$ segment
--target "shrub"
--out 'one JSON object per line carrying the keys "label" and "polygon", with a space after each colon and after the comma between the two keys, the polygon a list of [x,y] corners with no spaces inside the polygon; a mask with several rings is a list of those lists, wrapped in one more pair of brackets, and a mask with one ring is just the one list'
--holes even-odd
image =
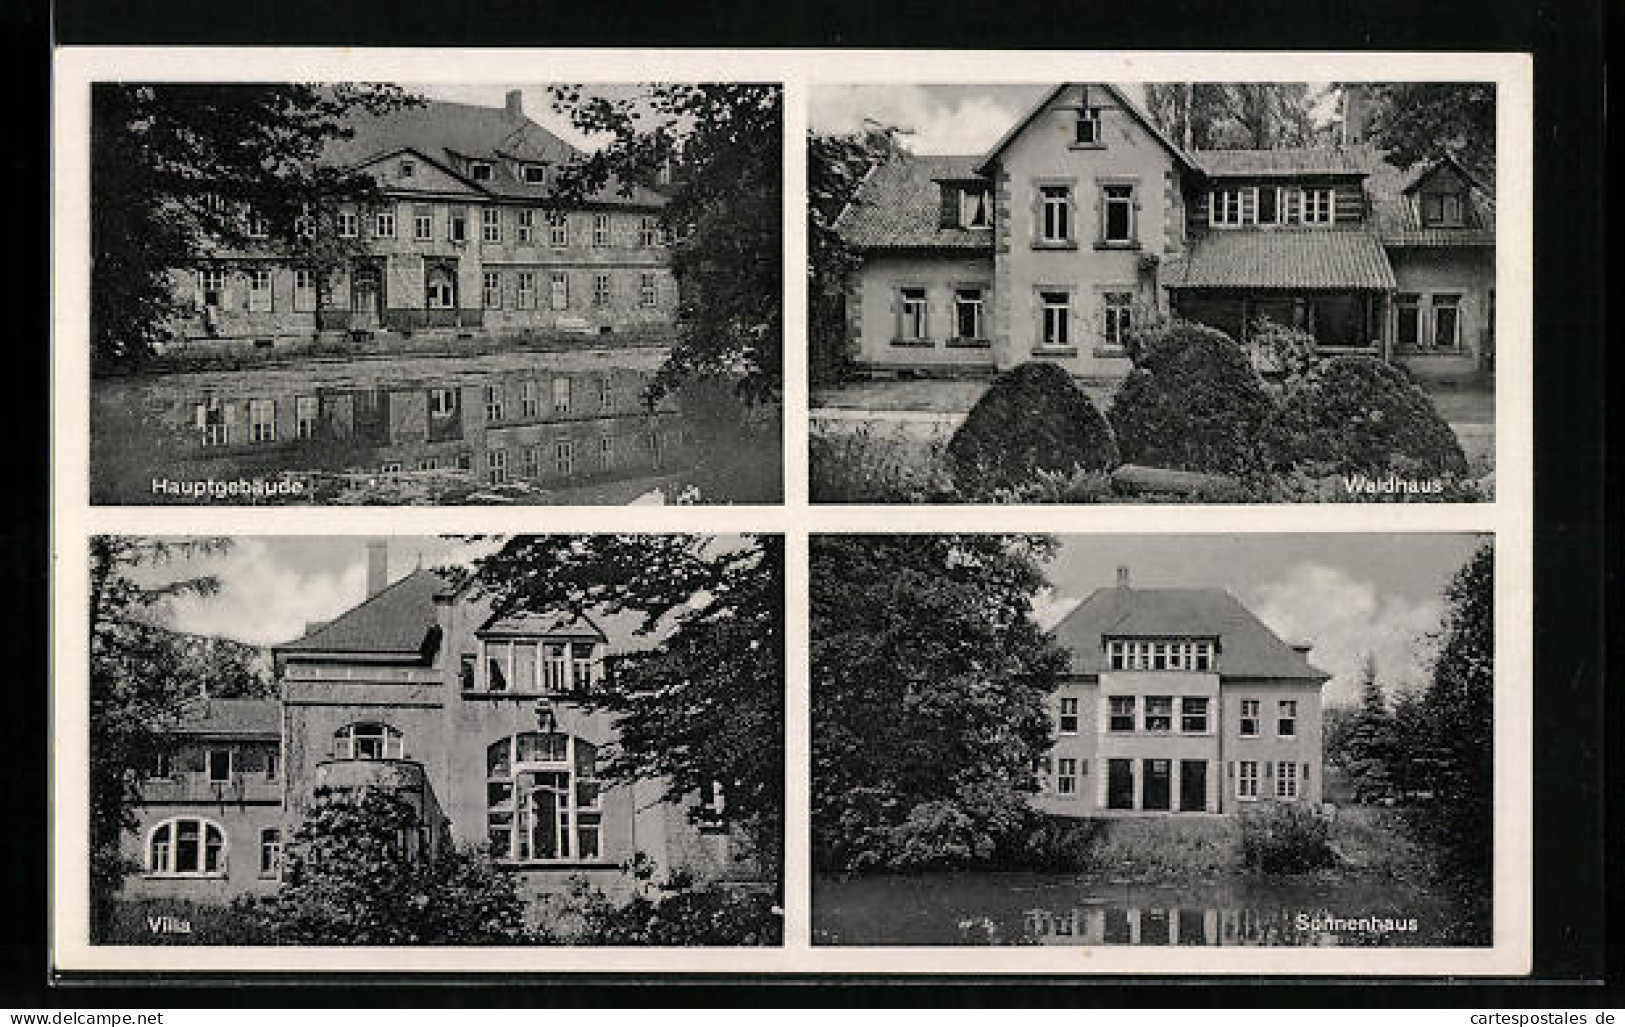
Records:
{"label": "shrub", "polygon": [[1276,408],[1243,350],[1224,333],[1198,324],[1178,321],[1136,334],[1129,349],[1135,365],[1117,391],[1109,416],[1124,462],[1187,470],[1244,473],[1266,465],[1273,450],[1265,434]]}
{"label": "shrub", "polygon": [[1418,472],[1424,476],[1461,476],[1467,474],[1467,461],[1453,431],[1405,370],[1372,357],[1348,356],[1328,360],[1289,393],[1278,415],[1275,436],[1280,442],[1282,460],[1294,464],[1319,463],[1336,472],[1376,474]]}
{"label": "shrub", "polygon": [[1241,845],[1242,863],[1247,869],[1265,873],[1301,873],[1331,866],[1337,859],[1330,843],[1330,824],[1312,809],[1303,805],[1287,803],[1272,803],[1261,811],[1241,816]]}
{"label": "shrub", "polygon": [[568,930],[551,929],[547,935],[549,942],[576,945],[660,946],[749,946],[781,944],[783,929],[783,911],[771,893],[762,890],[713,884],[698,888],[687,875],[679,872],[663,883],[655,883],[656,865],[641,853],[620,869],[632,885],[629,898],[619,902],[581,877],[575,878],[556,915],[556,925],[569,925]]}
{"label": "shrub", "polygon": [[813,433],[809,438],[809,493],[816,503],[919,503],[960,501],[944,466],[942,439],[915,440],[898,431],[881,434],[866,424],[851,432]]}
{"label": "shrub", "polygon": [[1262,316],[1250,325],[1246,349],[1253,366],[1268,380],[1273,380],[1289,391],[1294,388],[1320,364],[1314,335],[1300,328],[1284,325]]}
{"label": "shrub", "polygon": [[1070,475],[1077,470],[1105,470],[1117,464],[1117,448],[1109,425],[1086,394],[1074,384],[1066,371],[1054,364],[1029,361],[1001,375],[974,406],[947,446],[950,468],[960,491],[968,498],[979,498],[1001,489],[1018,489],[1032,482],[1040,470]]}

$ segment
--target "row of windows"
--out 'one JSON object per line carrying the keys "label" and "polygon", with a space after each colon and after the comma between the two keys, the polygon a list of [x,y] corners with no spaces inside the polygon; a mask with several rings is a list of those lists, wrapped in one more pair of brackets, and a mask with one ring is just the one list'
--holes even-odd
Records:
{"label": "row of windows", "polygon": [[[521,208],[484,207],[479,210],[479,236],[482,243],[500,243],[509,238],[520,244],[546,245],[553,248],[567,248],[572,240],[598,248],[606,248],[616,244],[611,214],[601,213],[574,217],[562,211]],[[371,239],[394,239],[398,237],[397,212],[393,209],[374,211],[368,217],[353,211],[341,211],[338,216],[338,233],[341,238],[360,238],[364,228]],[[624,240],[624,244],[648,249],[665,243],[664,232],[656,216],[641,216],[636,219],[634,234]],[[433,207],[418,205],[413,207],[410,217],[410,239],[421,242],[436,241],[438,220]],[[453,206],[448,212],[445,223],[445,239],[455,243],[467,242],[469,237],[469,210]],[[579,226],[572,232],[572,222]]]}
{"label": "row of windows", "polygon": [[[537,479],[543,474],[544,450],[543,446],[528,446],[519,451],[521,465],[515,469],[506,448],[494,447],[487,449],[486,465],[487,479],[491,484],[506,484],[515,470],[525,479]],[[552,470],[561,475],[573,475],[578,468],[576,440],[557,440],[552,447]],[[597,448],[597,469],[603,471],[613,470],[619,465],[624,448],[614,435],[599,436]],[[651,432],[646,435],[646,443],[651,456],[651,468],[658,470],[663,464],[665,447],[658,432]],[[418,469],[429,470],[435,468],[422,466]]]}
{"label": "row of windows", "polygon": [[[506,281],[504,272],[483,272],[481,301],[486,309],[537,309],[543,306],[541,271],[517,271]],[[203,311],[235,308],[229,272],[222,268],[206,268],[198,270],[195,303]],[[457,305],[457,279],[453,270],[437,264],[426,268],[423,303],[427,309],[455,309]],[[249,312],[272,312],[276,307],[271,268],[255,268],[242,273],[246,290],[240,306]],[[308,268],[295,268],[292,307],[293,312],[314,312],[319,308],[315,272]],[[379,284],[376,272],[363,268],[356,271],[347,305],[363,310],[376,309]],[[560,311],[571,309],[570,274],[565,271],[547,272],[545,308]],[[614,293],[614,277],[607,271],[592,274],[589,304],[595,308],[609,307]],[[637,303],[643,307],[656,307],[659,302],[659,277],[653,272],[640,272],[637,279]],[[331,299],[341,307],[346,305],[346,297],[338,295]]]}
{"label": "row of windows", "polygon": [[1185,671],[1204,672],[1216,669],[1217,643],[1211,640],[1181,640],[1161,641],[1116,639],[1106,641],[1108,664],[1112,671]]}
{"label": "row of windows", "polygon": [[1432,293],[1425,300],[1421,294],[1402,293],[1395,296],[1395,344],[1402,347],[1456,351],[1462,347],[1461,308],[1463,296],[1459,293]]}
{"label": "row of windows", "polygon": [[[509,410],[507,389],[501,385],[487,385],[484,390],[484,408],[487,422],[499,422],[507,419]],[[539,417],[542,404],[540,379],[526,379],[520,385],[518,415],[522,418]],[[574,391],[571,377],[558,376],[551,379],[549,405],[554,413],[567,413],[571,411]],[[430,398],[430,412],[432,417],[449,417],[455,415],[459,398],[456,389],[431,389]],[[615,384],[612,376],[606,374],[597,378],[596,401],[598,411],[608,411],[614,409],[616,402]]]}
{"label": "row of windows", "polygon": [[482,645],[484,675],[477,675],[473,654],[463,654],[460,666],[460,687],[466,691],[480,690],[494,692],[540,693],[590,692],[599,679],[597,647],[594,643],[547,642],[534,640],[487,640]]}
{"label": "row of windows", "polygon": [[[1138,728],[1148,733],[1173,733],[1175,706],[1173,696],[1144,696],[1143,707],[1138,696],[1109,696],[1108,701],[1108,731],[1112,733],[1132,733]],[[1204,734],[1210,730],[1210,700],[1206,697],[1178,697],[1179,733]],[[1239,734],[1243,737],[1259,737],[1261,733],[1261,699],[1242,699],[1240,703]],[[1297,737],[1298,700],[1278,700],[1275,725],[1277,738]],[[1062,697],[1059,702],[1057,731],[1062,735],[1076,735],[1079,730],[1079,700],[1075,697]]]}
{"label": "row of windows", "polygon": [[[1300,798],[1302,785],[1307,785],[1311,766],[1291,761],[1259,761],[1246,760],[1230,763],[1230,773],[1235,782],[1236,798],[1248,800],[1261,798],[1260,768],[1263,768],[1264,779],[1270,783],[1262,794],[1272,794],[1276,799],[1289,800]],[[1080,780],[1089,775],[1089,759],[1061,757],[1055,760],[1053,773],[1049,777],[1049,789],[1058,796],[1069,797],[1080,795]],[[1118,774],[1132,778],[1133,760],[1110,760],[1117,768]],[[1170,761],[1150,760],[1163,772],[1168,772]]]}
{"label": "row of windows", "polygon": [[[482,304],[487,309],[537,309],[539,305],[538,273],[530,271],[512,272],[511,288],[505,287],[505,273],[488,271],[482,273]],[[564,310],[570,307],[569,275],[565,272],[550,272],[548,278],[547,309]],[[654,272],[641,272],[637,281],[637,301],[639,306],[649,308],[657,306],[659,301],[658,277]],[[604,308],[611,304],[613,279],[609,272],[593,273],[590,298],[592,308]],[[434,306],[432,294],[430,306]]]}
{"label": "row of windows", "polygon": [[1275,187],[1244,186],[1215,189],[1209,195],[1209,224],[1214,227],[1229,228],[1257,225],[1330,225],[1335,221],[1335,190],[1328,187],[1279,186]]}
{"label": "row of windows", "polygon": [[[238,751],[229,747],[206,749],[204,762],[207,779],[211,784],[230,784],[238,781],[241,771],[238,765]],[[150,778],[169,779],[176,775],[173,753],[165,749],[159,749],[153,753],[149,774]],[[277,781],[279,771],[277,750],[267,749],[256,753],[254,762],[259,765],[251,772],[263,777],[267,781]]]}
{"label": "row of windows", "polygon": [[[1104,182],[1097,185],[1098,245],[1131,247],[1137,244],[1138,212],[1137,187],[1134,183]],[[1076,200],[1073,188],[1070,184],[1040,184],[1037,197],[1038,221],[1035,243],[1041,246],[1076,246]]]}
{"label": "row of windows", "polygon": [[[964,287],[953,290],[953,311],[954,339],[985,340],[985,289],[980,287]],[[929,302],[925,287],[908,286],[900,289],[900,315],[899,338],[906,340],[924,340],[929,338]]]}
{"label": "row of windows", "polygon": [[[176,817],[159,823],[149,833],[146,848],[146,868],[149,874],[161,876],[224,876],[228,871],[229,851],[225,831],[211,819],[197,817]],[[280,829],[266,828],[259,831],[258,872],[261,878],[276,878],[281,871],[282,838]]]}
{"label": "row of windows", "polygon": [[[1067,348],[1073,345],[1071,326],[1074,293],[1070,290],[1046,289],[1039,292],[1040,308],[1039,340],[1040,348]],[[1122,347],[1133,324],[1133,294],[1129,292],[1106,292],[1101,295],[1099,309],[1101,319],[1098,323],[1099,337],[1106,346]]]}

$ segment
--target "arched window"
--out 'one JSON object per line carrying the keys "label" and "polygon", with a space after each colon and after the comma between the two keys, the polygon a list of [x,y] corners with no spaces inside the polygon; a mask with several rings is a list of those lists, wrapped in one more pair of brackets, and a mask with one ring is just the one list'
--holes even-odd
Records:
{"label": "arched window", "polygon": [[177,817],[162,822],[149,834],[147,848],[147,871],[153,875],[186,876],[223,875],[226,871],[227,852],[225,834],[219,825],[205,818]]}
{"label": "arched window", "polygon": [[348,725],[334,734],[334,758],[342,760],[379,760],[404,758],[404,748],[403,737],[400,732],[386,724],[371,722],[361,722]]}
{"label": "arched window", "polygon": [[526,732],[503,738],[487,747],[488,839],[493,858],[518,862],[589,861],[602,859],[600,784],[596,776],[596,745],[563,733]]}

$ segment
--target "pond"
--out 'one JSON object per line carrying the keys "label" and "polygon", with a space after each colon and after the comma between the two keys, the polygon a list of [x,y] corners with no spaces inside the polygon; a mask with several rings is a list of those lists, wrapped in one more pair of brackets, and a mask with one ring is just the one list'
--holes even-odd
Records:
{"label": "pond", "polygon": [[1396,881],[1308,877],[1300,880],[1241,877],[1168,886],[1093,875],[969,872],[908,875],[816,876],[814,886],[814,943],[831,945],[1314,946],[1388,946],[1431,947],[1471,944],[1463,910],[1446,894]]}
{"label": "pond", "polygon": [[651,407],[646,394],[668,352],[663,347],[453,356],[419,355],[292,360],[279,365],[100,378],[91,381],[91,501],[124,504],[229,503],[536,503],[617,504],[670,501],[704,455],[713,462],[759,448],[718,443],[717,424],[741,417],[726,389],[666,397]]}

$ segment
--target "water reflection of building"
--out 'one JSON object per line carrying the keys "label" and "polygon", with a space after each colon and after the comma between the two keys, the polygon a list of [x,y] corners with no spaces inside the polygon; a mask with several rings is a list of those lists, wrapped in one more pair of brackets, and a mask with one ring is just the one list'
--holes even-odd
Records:
{"label": "water reflection of building", "polygon": [[1294,911],[1201,907],[1167,907],[1090,906],[1063,910],[1033,909],[1023,915],[1025,940],[1040,945],[1240,946],[1311,946],[1336,944],[1333,935],[1303,931],[1294,924]]}
{"label": "water reflection of building", "polygon": [[691,440],[674,402],[665,398],[651,409],[645,397],[652,376],[643,370],[621,367],[588,370],[514,371],[463,377],[461,383],[337,388],[290,384],[272,386],[248,378],[239,393],[178,394],[162,400],[160,418],[181,439],[177,458],[185,468],[165,468],[172,474],[224,469],[233,474],[342,470],[389,477],[424,472],[455,472],[485,486],[526,482],[553,489],[594,481],[655,476],[690,464]]}

